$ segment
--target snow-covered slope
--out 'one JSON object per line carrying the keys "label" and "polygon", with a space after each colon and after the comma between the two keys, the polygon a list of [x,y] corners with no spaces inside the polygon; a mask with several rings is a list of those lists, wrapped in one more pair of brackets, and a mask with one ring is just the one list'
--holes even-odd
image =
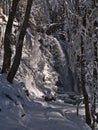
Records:
{"label": "snow-covered slope", "polygon": [[[23,49],[23,53],[20,66],[16,76],[13,82],[13,84],[8,83],[6,79],[6,75],[1,75],[0,73],[0,129],[5,130],[47,130],[45,129],[52,130],[54,129],[59,130],[67,129],[70,130],[90,130],[90,129],[86,124],[80,117],[76,115],[76,106],[71,105],[67,104],[60,100],[59,96],[56,95],[56,93],[61,92],[72,91],[72,87],[71,80],[69,76],[68,62],[65,54],[60,44],[59,40],[52,36],[43,35],[41,34],[31,35],[31,33],[27,32],[26,36],[28,37],[29,35],[29,39],[27,39],[23,42],[26,42]],[[0,69],[2,65],[3,49],[0,48]],[[52,95],[53,97],[51,101],[49,101],[51,97]],[[13,54],[12,60],[13,62],[14,54],[14,53]],[[71,100],[67,102],[74,102]],[[14,52],[14,48],[12,46],[13,50],[13,53]],[[46,99],[48,100],[47,102]]]}
{"label": "snow-covered slope", "polygon": [[[65,37],[63,37],[61,28],[58,27],[56,30],[53,30],[56,27],[52,25],[58,26],[60,24],[50,24],[51,22],[57,22],[53,16],[54,21],[52,21],[49,15],[48,3],[53,12],[59,5],[58,0],[51,0],[43,2],[42,0],[37,0],[32,8],[33,8],[31,15],[30,21],[31,19],[31,26],[27,29],[26,36],[24,41],[24,45],[22,57],[20,66],[13,82],[13,84],[8,83],[6,79],[6,75],[0,75],[0,130],[55,130],[90,130],[90,129],[82,118],[82,116],[77,116],[76,108],[77,104],[76,98],[80,96],[75,94],[79,91],[75,87],[73,72],[71,70],[69,64],[69,59],[67,51],[68,44]],[[3,54],[2,56],[3,49],[0,48],[0,69],[2,65],[2,60]],[[16,49],[12,46],[13,51],[13,55],[12,60],[13,61],[15,50]],[[84,114],[84,109],[81,108],[80,114]],[[4,35],[4,29],[2,32],[2,38]],[[50,28],[46,29],[48,23]],[[52,36],[47,30],[51,32]],[[44,30],[44,25],[45,27],[46,30]],[[53,31],[52,33],[50,29]],[[47,16],[47,18],[44,17]],[[44,4],[44,9],[43,7]]]}
{"label": "snow-covered slope", "polygon": [[[55,82],[57,81],[57,77],[58,75],[54,69],[52,68],[51,63],[53,66],[53,54],[52,56],[53,51],[48,52],[48,50],[51,44],[47,42],[45,42],[49,44],[42,43],[44,44],[43,46],[39,46],[38,41],[36,42],[32,42],[33,46],[33,47],[28,49],[28,45],[24,47],[23,52],[21,63],[17,74],[13,82],[13,84],[8,83],[6,79],[6,75],[2,74],[0,74],[0,129],[5,130],[47,130],[45,129],[51,130],[55,129],[58,130],[62,130],[66,129],[71,130],[90,130],[90,129],[82,119],[81,116],[77,116],[76,111],[76,105],[71,105],[74,104],[73,101],[67,98],[65,102],[59,99],[61,99],[69,96],[67,95],[56,95],[57,90],[57,86],[55,86]],[[45,100],[45,96],[49,96],[51,95],[56,96],[55,100],[47,101]],[[0,63],[0,68],[2,64],[2,51],[0,51],[1,52],[0,57],[1,62]],[[62,50],[60,50],[57,48],[60,53],[60,57],[64,57],[64,54],[61,55]],[[62,65],[62,61],[61,61],[58,56],[58,60],[56,62],[60,61],[61,66]],[[47,51],[46,55],[42,55],[46,52],[41,53],[43,52],[40,50],[46,51]],[[49,60],[48,62],[49,58],[48,56],[50,56],[50,62]],[[50,42],[52,37],[47,37],[50,38]],[[56,46],[58,43],[56,40]],[[44,46],[46,46],[46,50],[45,50]],[[72,104],[67,104],[66,102],[70,103]],[[44,47],[43,48],[39,49],[40,47]],[[55,42],[54,45],[55,47]]]}
{"label": "snow-covered slope", "polygon": [[[9,84],[6,80],[6,75],[0,75],[0,129],[3,130],[47,130],[54,130],[52,129],[61,130],[90,130],[90,129],[82,119],[78,116],[76,116],[75,109],[73,106],[66,104],[60,101],[48,102],[44,102],[46,101],[42,98],[39,98],[31,94],[28,95],[28,94],[25,87],[15,79],[13,84]],[[32,90],[28,89],[32,94],[33,87],[32,86]],[[36,91],[37,94],[40,93]],[[29,87],[29,82],[28,85]]]}
{"label": "snow-covered slope", "polygon": [[[58,41],[55,37],[44,34],[43,35],[38,33],[39,34],[33,35],[29,34],[30,32],[29,33],[25,35],[29,35],[30,38],[29,39],[26,37],[27,38],[24,42],[24,46],[22,58],[20,66],[16,77],[24,83],[26,88],[32,89],[32,87],[37,89],[39,92],[39,96],[42,96],[41,92],[47,95],[48,94],[53,95],[58,91],[60,92],[75,91],[74,86],[74,81],[73,74],[69,68],[68,65],[68,57],[66,56],[66,52],[63,52],[67,49],[63,50],[61,45],[59,39]],[[32,93],[34,93],[36,96],[36,91],[35,93],[33,88]],[[28,84],[29,81],[29,86]]]}

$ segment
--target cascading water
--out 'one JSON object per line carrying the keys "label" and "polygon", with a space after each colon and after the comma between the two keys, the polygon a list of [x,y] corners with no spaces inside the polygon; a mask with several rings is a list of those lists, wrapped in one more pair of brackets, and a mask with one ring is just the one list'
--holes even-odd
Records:
{"label": "cascading water", "polygon": [[[46,94],[49,93],[49,94],[57,92],[61,92],[74,91],[74,81],[73,74],[69,66],[69,60],[67,52],[67,48],[68,44],[66,43],[66,39],[64,42],[55,32],[55,30],[53,30],[53,33],[55,34],[48,35],[46,33],[47,29],[47,25],[51,24],[53,21],[52,20],[51,11],[55,11],[56,8],[56,12],[59,4],[58,3],[59,0],[55,0],[55,1],[52,0],[41,2],[41,0],[36,0],[32,8],[32,18],[34,18],[35,22],[35,27],[36,28],[44,26],[46,27],[43,34],[43,32],[37,32],[36,29],[35,30],[31,28],[32,32],[33,31],[31,35],[29,35],[30,43],[32,40],[32,45],[27,52],[29,51],[29,54],[25,57],[24,55],[23,58],[25,61],[26,67],[23,63],[22,66],[23,67],[20,67],[21,72],[27,67],[26,73],[30,72],[29,73],[29,76],[32,77],[32,82],[30,85],[35,88],[36,88]],[[60,24],[55,24],[52,26],[58,27],[58,32],[62,30],[59,29]],[[41,17],[43,21],[40,22],[40,17]],[[41,12],[38,13],[38,10],[39,11]],[[41,10],[38,9],[42,8],[41,9]],[[40,14],[39,15],[39,16],[36,15]],[[27,80],[24,81],[27,82]],[[31,48],[31,52],[30,50]]]}
{"label": "cascading water", "polygon": [[[22,63],[20,67],[20,72],[23,73],[24,73],[24,69],[27,76],[26,77],[32,77],[30,81],[28,82],[33,82],[28,85],[31,87],[33,87],[40,91],[41,92],[42,90],[44,94],[55,94],[55,92],[65,92],[74,91],[74,86],[73,75],[68,65],[68,58],[67,53],[68,52],[64,53],[64,49],[61,45],[60,43],[55,37],[46,35],[46,34],[43,36],[39,34],[34,37],[37,37],[32,40],[35,43],[32,43],[31,51],[27,49],[23,56],[23,57],[22,61],[25,61],[25,63],[22,62]],[[27,81],[29,80],[25,79],[25,84],[27,85],[26,87],[28,88]],[[26,52],[30,52],[27,54],[26,56]],[[28,46],[27,44],[26,46]],[[67,59],[66,57],[67,55]]]}

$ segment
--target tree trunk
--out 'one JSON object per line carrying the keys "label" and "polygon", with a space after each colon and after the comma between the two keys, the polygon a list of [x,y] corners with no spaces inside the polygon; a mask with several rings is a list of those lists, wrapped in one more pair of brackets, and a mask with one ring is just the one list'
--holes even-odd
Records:
{"label": "tree trunk", "polygon": [[89,126],[91,126],[91,120],[90,116],[89,103],[88,93],[87,92],[85,86],[86,81],[85,80],[85,65],[84,52],[84,45],[83,36],[81,36],[81,87],[83,94],[84,98],[85,110],[86,121]]}
{"label": "tree trunk", "polygon": [[10,42],[10,35],[12,31],[12,26],[15,15],[15,14],[19,0],[13,0],[12,7],[9,14],[9,18],[7,24],[5,32],[4,41],[4,51],[3,64],[2,68],[1,73],[7,73],[7,72],[10,68],[11,60],[12,52]]}
{"label": "tree trunk", "polygon": [[14,77],[19,67],[22,54],[22,52],[23,42],[26,31],[28,24],[30,13],[32,5],[33,0],[28,0],[27,3],[26,11],[23,24],[19,37],[16,49],[16,52],[15,56],[12,66],[8,74],[7,79],[11,84],[12,82]]}
{"label": "tree trunk", "polygon": [[[95,36],[94,39],[95,37],[94,43],[93,41],[94,53],[93,68],[93,77],[92,82],[93,80],[93,86],[92,86],[94,91],[93,94],[93,99],[91,100],[93,100],[91,108],[92,121],[93,119],[92,124],[92,129],[95,129],[95,125],[96,119],[95,120],[96,108],[96,103],[97,97],[96,93],[97,89],[97,79],[98,73],[97,69],[98,63],[97,65],[98,61],[98,50],[97,43],[98,39],[97,36],[98,38],[97,34],[98,36],[96,28],[96,24],[92,25],[93,27],[93,32]],[[92,0],[92,10],[96,8],[96,0]]]}
{"label": "tree trunk", "polygon": [[96,37],[96,41],[92,44],[94,44],[94,60],[93,67],[94,65],[93,72],[93,87],[94,91],[93,96],[93,102],[91,110],[92,118],[93,118],[92,129],[96,128],[95,127],[96,118],[95,120],[96,109],[96,102],[97,94],[96,96],[97,86],[97,78],[98,74],[97,67],[98,60],[97,56],[98,58],[97,52],[98,54],[97,45],[97,35]]}

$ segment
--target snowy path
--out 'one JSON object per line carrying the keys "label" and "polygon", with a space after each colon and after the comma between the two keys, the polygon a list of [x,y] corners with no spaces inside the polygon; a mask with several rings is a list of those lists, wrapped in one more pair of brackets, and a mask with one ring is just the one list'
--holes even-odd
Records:
{"label": "snowy path", "polygon": [[44,99],[39,98],[29,95],[31,96],[27,96],[23,88],[22,88],[15,80],[13,85],[10,84],[6,81],[5,76],[1,75],[0,76],[0,129],[3,130],[47,130],[55,130],[53,129],[60,130],[90,130],[85,123],[80,117],[76,116],[75,110],[76,111],[74,106],[58,101],[54,102],[45,102]]}

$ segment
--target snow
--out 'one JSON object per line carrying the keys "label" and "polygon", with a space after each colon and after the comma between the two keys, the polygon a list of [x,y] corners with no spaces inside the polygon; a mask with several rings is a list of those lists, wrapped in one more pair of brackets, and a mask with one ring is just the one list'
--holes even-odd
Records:
{"label": "snow", "polygon": [[[67,52],[66,55],[62,49],[66,49],[69,45],[65,44],[65,40],[63,46],[63,41],[59,41],[61,40],[53,37],[55,36],[39,36],[42,38],[42,42],[39,43],[40,38],[36,35],[37,36],[33,36],[34,34],[30,32],[30,28],[28,29],[27,30],[26,38],[25,40],[28,45],[29,43],[29,48],[30,49],[26,50],[26,44],[25,47],[25,51],[23,47],[23,53],[21,62],[18,73],[17,74],[12,85],[6,80],[6,75],[2,74],[0,74],[0,129],[3,130],[59,130],[91,130],[87,124],[85,122],[83,118],[84,112],[84,104],[81,105],[82,101],[80,98],[81,95],[74,95],[77,93],[56,94],[56,92],[57,88],[56,83],[60,74],[61,81],[63,81],[63,86],[64,86],[66,90],[70,90],[73,85],[70,85],[69,80],[71,78],[71,74],[69,75],[68,67]],[[53,11],[58,8],[59,5],[58,0],[49,0],[50,6],[52,6],[52,11]],[[45,101],[45,96],[55,96],[56,100]],[[0,53],[0,67],[1,67],[2,63],[2,58]],[[14,26],[18,27],[18,22],[14,21]],[[2,38],[4,35],[4,30],[2,25],[2,34]],[[77,117],[77,107],[79,107],[79,114]],[[58,68],[58,73],[56,72],[54,68]],[[1,17],[0,19],[0,23],[3,23]],[[6,22],[8,19],[8,17],[6,17]],[[66,2],[66,5],[68,5],[68,2]],[[34,22],[36,20],[32,18]],[[76,41],[78,35],[76,35]],[[51,20],[48,18],[50,23]],[[70,46],[72,45],[70,41]],[[80,102],[81,101],[80,105],[78,102]],[[60,44],[61,42],[62,46]],[[35,13],[36,15],[36,10]],[[40,14],[39,17],[40,19]]]}
{"label": "snow", "polygon": [[[36,85],[36,80],[39,80],[39,76],[35,81],[36,74],[40,73],[38,69],[37,71],[38,64],[41,58],[40,55],[36,60],[36,55],[41,53],[38,49],[40,47],[36,45],[34,48],[35,51],[30,54],[30,52],[23,50],[22,62],[19,68],[19,70],[14,80],[13,84],[8,83],[6,79],[6,75],[4,74],[0,74],[0,129],[3,130],[52,130],[56,129],[57,130],[90,130],[90,129],[82,118],[82,115],[84,115],[84,107],[79,110],[79,116],[77,116],[77,112],[76,110],[77,106],[75,105],[64,102],[63,100],[59,98],[59,94],[58,96],[57,94],[56,101],[50,101],[46,102],[44,98],[45,94],[49,94],[48,93],[44,91],[49,91],[52,93],[55,86],[54,85],[53,87],[54,83],[50,86],[49,82],[55,82],[51,80],[57,80],[55,74],[51,69],[47,61],[46,63],[45,63],[43,68],[44,68],[42,72],[44,76],[45,84],[47,84],[42,87],[40,82],[38,82],[40,86]],[[60,46],[56,46],[60,54],[60,60],[62,56],[63,58],[65,54],[63,54]],[[66,98],[66,99],[69,103],[69,100],[68,95],[63,95],[63,98],[67,97]],[[55,44],[59,45],[58,41],[57,41],[53,37],[52,41],[57,42]],[[2,51],[0,55],[0,59],[2,62]],[[0,68],[2,64],[0,61]],[[51,41],[52,36],[51,38],[50,36],[50,41]],[[25,61],[27,62],[25,65]],[[36,67],[36,71],[34,69]],[[33,73],[32,73],[34,70],[35,72]],[[70,101],[73,102],[73,100]],[[40,65],[41,67],[41,62]]]}
{"label": "snow", "polygon": [[[15,79],[13,84],[8,83],[6,80],[6,75],[0,75],[0,129],[5,130],[46,130],[44,129],[51,130],[55,129],[58,130],[64,130],[62,129],[71,130],[90,130],[90,129],[86,124],[81,117],[76,115],[76,111],[74,106],[67,104],[66,105],[63,101],[47,102],[44,101],[43,97],[41,98],[42,93],[36,88],[31,87],[31,82],[32,82],[30,77],[26,76],[27,81],[26,82],[26,86],[28,86],[29,87],[25,89],[28,89],[30,94],[29,96],[26,95],[24,87]],[[37,94],[36,95],[32,94],[32,92]]]}
{"label": "snow", "polygon": [[[42,97],[43,95],[43,93],[42,92],[38,90],[38,87],[37,89],[33,82],[35,81],[31,79],[33,78],[29,75],[27,75],[25,80],[26,80],[25,84],[27,89],[31,95],[34,95],[38,97]],[[32,82],[33,84],[33,90],[32,87]]]}

